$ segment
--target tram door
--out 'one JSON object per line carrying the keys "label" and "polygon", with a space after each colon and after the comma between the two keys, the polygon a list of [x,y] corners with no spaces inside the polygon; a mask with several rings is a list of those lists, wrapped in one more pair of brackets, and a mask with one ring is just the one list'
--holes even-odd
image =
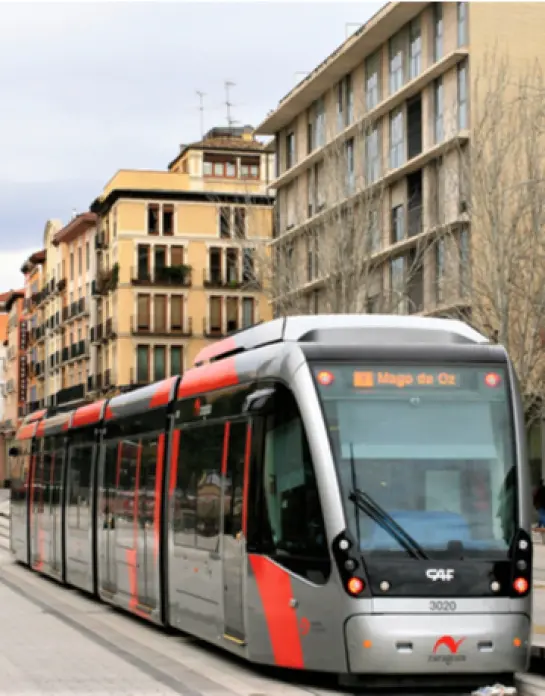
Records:
{"label": "tram door", "polygon": [[44,513],[45,476],[44,463],[44,458],[40,442],[40,451],[37,452],[33,469],[31,482],[32,486],[31,495],[31,517],[30,540],[30,565],[35,568],[40,569],[43,563],[43,546],[42,517]]}
{"label": "tram door", "polygon": [[123,442],[117,443],[108,443],[105,448],[104,462],[102,468],[102,493],[99,505],[100,517],[98,534],[101,539],[101,561],[103,569],[101,581],[101,589],[114,595],[117,591],[116,537],[118,524],[121,516],[120,503],[117,490],[119,484],[120,464]]}
{"label": "tram door", "polygon": [[223,530],[223,584],[224,630],[225,637],[238,642],[244,642],[245,638],[243,591],[245,560],[244,551],[245,547],[243,511],[244,507],[244,472],[246,458],[249,454],[250,425],[246,421],[230,423],[227,463],[225,472]]}

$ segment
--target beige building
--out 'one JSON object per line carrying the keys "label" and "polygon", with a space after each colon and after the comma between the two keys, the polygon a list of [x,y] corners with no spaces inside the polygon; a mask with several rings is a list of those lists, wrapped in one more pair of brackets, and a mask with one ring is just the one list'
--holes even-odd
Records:
{"label": "beige building", "polygon": [[193,359],[204,345],[242,327],[270,318],[271,308],[264,290],[260,261],[272,234],[274,200],[268,192],[274,156],[264,145],[253,137],[251,128],[214,128],[201,141],[183,146],[165,171],[120,170],[107,184],[90,209],[97,217],[94,253],[90,268],[93,274],[90,322],[92,390],[93,397],[181,373],[193,364]]}
{"label": "beige building", "polygon": [[[537,3],[447,3],[393,2],[383,7],[373,18],[284,97],[255,132],[276,137],[276,178],[271,185],[277,194],[276,252],[281,274],[290,267],[289,277],[277,279],[277,311],[375,311],[442,314],[461,307],[469,252],[468,177],[468,145],[471,135],[470,95],[473,87],[469,64],[482,63],[485,54],[497,41],[517,58],[534,57],[544,52],[539,37],[545,16],[545,5]],[[435,234],[448,229],[448,236]]]}

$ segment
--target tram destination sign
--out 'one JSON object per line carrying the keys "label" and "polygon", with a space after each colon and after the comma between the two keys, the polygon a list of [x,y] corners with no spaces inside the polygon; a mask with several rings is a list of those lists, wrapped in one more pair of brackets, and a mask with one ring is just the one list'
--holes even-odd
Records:
{"label": "tram destination sign", "polygon": [[465,384],[460,373],[452,370],[423,369],[413,370],[402,369],[402,370],[375,369],[373,370],[361,370],[353,372],[353,384],[354,388],[369,389],[383,388],[390,389],[422,388],[427,389],[433,388],[446,389],[468,388],[469,385]]}

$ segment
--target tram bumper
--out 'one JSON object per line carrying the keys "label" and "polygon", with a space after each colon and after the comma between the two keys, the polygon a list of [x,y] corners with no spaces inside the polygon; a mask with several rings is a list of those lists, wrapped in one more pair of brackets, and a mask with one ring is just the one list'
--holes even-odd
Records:
{"label": "tram bumper", "polygon": [[531,624],[527,615],[521,613],[487,614],[432,615],[428,614],[379,614],[353,615],[345,622],[345,637],[347,649],[349,672],[355,674],[443,675],[452,674],[502,674],[519,672],[527,669],[530,654]]}

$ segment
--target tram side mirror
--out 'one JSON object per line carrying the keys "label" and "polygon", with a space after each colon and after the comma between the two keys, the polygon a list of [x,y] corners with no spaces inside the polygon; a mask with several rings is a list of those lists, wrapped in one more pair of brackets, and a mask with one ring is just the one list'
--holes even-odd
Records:
{"label": "tram side mirror", "polygon": [[273,411],[274,407],[276,391],[274,388],[264,388],[255,391],[247,397],[243,406],[243,412],[254,412],[258,411],[261,413],[265,413]]}
{"label": "tram side mirror", "polygon": [[11,447],[10,447],[8,451],[8,456],[13,457],[17,457],[19,454],[19,448],[15,446]]}

